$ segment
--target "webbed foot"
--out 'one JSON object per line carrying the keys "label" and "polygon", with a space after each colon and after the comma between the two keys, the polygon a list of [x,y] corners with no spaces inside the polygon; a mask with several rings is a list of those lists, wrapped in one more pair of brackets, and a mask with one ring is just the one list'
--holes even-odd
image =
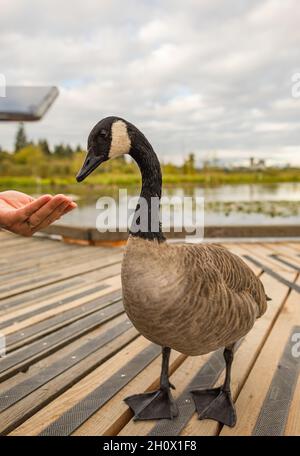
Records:
{"label": "webbed foot", "polygon": [[141,394],[138,394],[128,397],[124,400],[127,405],[131,408],[134,413],[134,420],[139,420],[172,419],[178,415],[178,409],[176,404],[169,389],[164,388],[160,388],[159,390],[153,392],[149,392]]}
{"label": "webbed foot", "polygon": [[237,418],[234,404],[233,403],[230,391],[226,391],[221,388],[215,388],[213,389],[199,390],[195,390],[191,391],[191,392],[200,420],[206,419],[210,419],[214,420],[231,427],[235,426]]}

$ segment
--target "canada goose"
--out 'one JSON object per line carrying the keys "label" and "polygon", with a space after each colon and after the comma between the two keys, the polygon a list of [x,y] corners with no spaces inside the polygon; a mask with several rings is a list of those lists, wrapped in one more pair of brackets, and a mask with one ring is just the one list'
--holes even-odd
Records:
{"label": "canada goose", "polygon": [[[142,179],[140,202],[137,206],[122,265],[122,285],[125,310],[135,327],[149,340],[162,346],[162,366],[159,390],[131,396],[125,399],[135,414],[135,419],[146,419],[173,418],[179,413],[171,392],[168,372],[170,352],[172,348],[187,355],[201,355],[223,347],[226,366],[226,377],[222,387],[212,389],[191,391],[200,419],[209,418],[234,427],[236,420],[236,414],[230,391],[230,375],[234,352],[234,347],[238,340],[248,333],[257,319],[265,312],[267,307],[265,291],[261,282],[241,259],[221,246],[200,244],[170,244],[165,242],[159,219],[159,204],[151,205],[151,198],[161,199],[162,180],[160,164],[154,151],[147,139],[134,125],[118,117],[107,117],[95,125],[88,138],[88,152],[83,165],[77,176],[78,183],[84,179],[105,160],[124,154],[130,154],[140,168]],[[141,215],[149,215],[146,229],[139,226]],[[142,200],[148,202],[147,207],[141,204]],[[143,206],[144,213],[140,214]]]}

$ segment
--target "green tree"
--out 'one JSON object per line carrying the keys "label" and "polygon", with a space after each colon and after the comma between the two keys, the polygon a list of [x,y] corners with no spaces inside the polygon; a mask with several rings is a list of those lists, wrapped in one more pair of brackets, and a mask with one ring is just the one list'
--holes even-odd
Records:
{"label": "green tree", "polygon": [[54,146],[54,155],[58,157],[63,157],[64,155],[64,145],[62,144],[58,144]]}
{"label": "green tree", "polygon": [[187,158],[184,162],[183,169],[184,173],[189,174],[190,174],[194,173],[196,169],[195,168],[195,155],[194,153],[190,153]]}
{"label": "green tree", "polygon": [[70,173],[73,177],[74,176],[78,173],[78,171],[81,167],[84,161],[85,155],[86,157],[86,152],[81,150],[77,150],[79,151],[75,152],[71,160],[67,161],[70,163]]}
{"label": "green tree", "polygon": [[39,176],[44,175],[48,168],[47,166],[45,167],[46,163],[45,156],[43,152],[40,147],[32,144],[31,144],[18,151],[13,157],[14,162],[19,166],[23,166],[23,168],[28,170],[29,174],[35,176]]}
{"label": "green tree", "polygon": [[71,146],[67,144],[65,147],[65,157],[71,157],[73,154],[74,153],[72,148]]}
{"label": "green tree", "polygon": [[45,155],[50,155],[51,153],[49,146],[49,145],[46,139],[41,139],[38,141],[38,145],[42,151]]}
{"label": "green tree", "polygon": [[8,158],[9,160],[12,156],[12,155],[2,149],[0,149],[0,161]]}
{"label": "green tree", "polygon": [[72,147],[69,145],[59,144],[54,147],[54,155],[58,157],[64,158],[71,157],[73,154],[74,153]]}
{"label": "green tree", "polygon": [[28,145],[28,142],[25,130],[24,124],[21,122],[19,124],[15,139],[15,152],[17,152]]}
{"label": "green tree", "polygon": [[174,164],[169,162],[162,164],[163,173],[166,174],[177,174],[181,173],[181,166],[180,168]]}

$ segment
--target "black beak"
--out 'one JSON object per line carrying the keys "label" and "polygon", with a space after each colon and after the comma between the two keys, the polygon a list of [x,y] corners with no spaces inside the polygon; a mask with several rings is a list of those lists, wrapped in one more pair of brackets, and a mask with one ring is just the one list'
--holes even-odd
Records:
{"label": "black beak", "polygon": [[105,158],[100,156],[101,157],[94,156],[89,153],[88,153],[85,160],[83,165],[76,177],[77,182],[81,182],[82,181],[93,171],[102,163],[107,160]]}

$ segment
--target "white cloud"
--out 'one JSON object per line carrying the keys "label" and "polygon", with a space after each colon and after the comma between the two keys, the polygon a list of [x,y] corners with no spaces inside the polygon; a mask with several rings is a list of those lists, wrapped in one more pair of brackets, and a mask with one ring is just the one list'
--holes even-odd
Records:
{"label": "white cloud", "polygon": [[[180,162],[184,154],[194,149],[200,157],[211,151],[220,151],[223,160],[245,160],[249,155],[268,157],[275,154],[278,159],[300,163],[299,145],[300,133],[297,122],[300,114],[300,99],[292,99],[291,75],[299,70],[300,26],[300,11],[297,0],[248,0],[243,2],[211,0],[188,0],[183,3],[178,0],[153,1],[137,0],[120,1],[88,0],[81,2],[51,0],[2,0],[0,22],[0,73],[4,73],[9,84],[57,84],[60,88],[60,96],[42,122],[25,125],[31,138],[47,137],[52,144],[59,141],[85,144],[90,128],[102,117],[112,114],[120,115],[137,124],[150,139],[160,156]],[[16,125],[2,123],[0,127],[0,145],[7,147],[12,146]]]}
{"label": "white cloud", "polygon": [[258,132],[268,132],[272,133],[273,132],[282,132],[291,131],[293,130],[298,131],[300,128],[300,123],[293,124],[293,123],[276,122],[272,123],[266,122],[262,122],[264,123],[258,124],[255,127],[255,131]]}

